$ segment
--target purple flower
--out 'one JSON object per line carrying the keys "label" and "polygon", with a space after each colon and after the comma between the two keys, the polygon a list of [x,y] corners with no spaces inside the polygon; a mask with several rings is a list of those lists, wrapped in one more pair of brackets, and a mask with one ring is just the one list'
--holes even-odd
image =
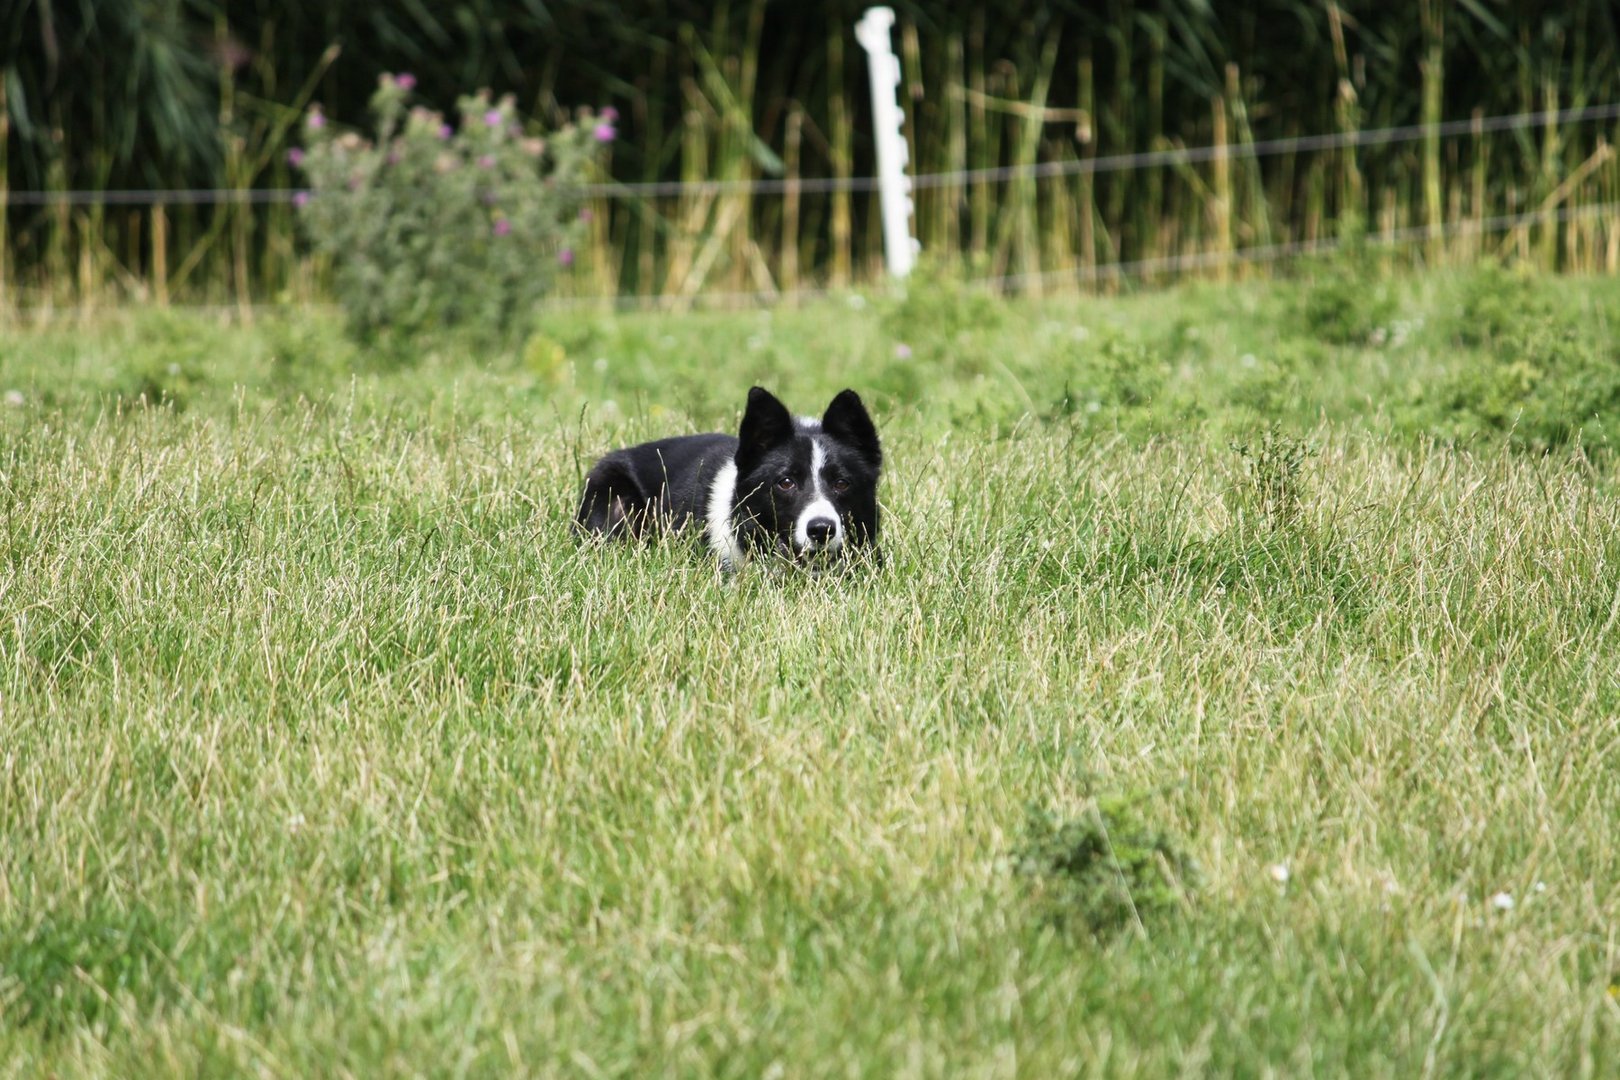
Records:
{"label": "purple flower", "polygon": [[287,151],[287,160],[290,165],[296,168],[302,166],[305,159],[305,153],[303,149],[297,147],[293,147]]}
{"label": "purple flower", "polygon": [[572,266],[575,258],[573,249],[565,247],[558,252],[557,261],[562,267],[567,268]]}
{"label": "purple flower", "polygon": [[909,359],[912,355],[912,348],[907,344],[903,342],[895,344],[895,356],[900,359]]}
{"label": "purple flower", "polygon": [[590,222],[594,216],[592,209],[588,207],[580,209],[578,217],[581,222]]}
{"label": "purple flower", "polygon": [[306,206],[310,200],[310,193],[304,190],[300,190],[294,194],[292,202],[296,207],[301,208]]}
{"label": "purple flower", "polygon": [[493,233],[496,237],[503,237],[511,234],[512,226],[510,220],[503,217],[494,222]]}
{"label": "purple flower", "polygon": [[597,124],[593,133],[595,140],[601,143],[609,143],[615,140],[616,135],[616,131],[613,125],[607,122]]}
{"label": "purple flower", "polygon": [[401,154],[399,150],[395,149],[389,152],[386,158],[387,165],[398,165],[401,159]]}
{"label": "purple flower", "polygon": [[396,84],[401,90],[408,91],[412,90],[415,86],[417,81],[415,75],[408,73],[400,73],[395,80]]}
{"label": "purple flower", "polygon": [[503,116],[499,109],[490,109],[484,115],[483,119],[486,126],[493,129],[501,126],[503,122]]}
{"label": "purple flower", "polygon": [[610,105],[602,109],[599,115],[602,120],[610,124],[616,121],[619,116],[618,110]]}
{"label": "purple flower", "polygon": [[311,130],[319,130],[325,127],[326,120],[321,109],[317,106],[311,110],[306,120],[306,126]]}
{"label": "purple flower", "polygon": [[447,123],[442,123],[439,128],[437,133],[439,140],[447,140],[451,138],[453,131],[451,125]]}
{"label": "purple flower", "polygon": [[494,168],[496,161],[493,155],[486,154],[481,156],[476,160],[479,167],[487,170]]}

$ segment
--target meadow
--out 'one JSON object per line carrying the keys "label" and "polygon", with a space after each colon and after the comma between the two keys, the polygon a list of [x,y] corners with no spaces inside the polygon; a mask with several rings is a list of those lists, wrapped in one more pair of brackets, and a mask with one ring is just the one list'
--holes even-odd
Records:
{"label": "meadow", "polygon": [[[427,340],[356,346],[323,311],[262,312],[250,327],[202,314],[131,309],[76,322],[6,327],[0,349],[0,1076],[317,1075],[821,1076],[1316,1075],[1614,1076],[1620,1064],[1620,524],[1612,427],[1620,413],[1620,290],[1613,279],[1534,277],[1502,270],[1404,275],[1349,260],[1306,267],[1291,279],[1008,302],[928,278],[904,299],[849,293],[796,309],[723,313],[558,313],[508,349]],[[652,435],[730,428],[755,381],[808,413],[848,385],[867,398],[886,441],[884,566],[815,578],[750,570],[725,579],[691,545],[581,547],[567,528],[582,471],[601,450]]]}

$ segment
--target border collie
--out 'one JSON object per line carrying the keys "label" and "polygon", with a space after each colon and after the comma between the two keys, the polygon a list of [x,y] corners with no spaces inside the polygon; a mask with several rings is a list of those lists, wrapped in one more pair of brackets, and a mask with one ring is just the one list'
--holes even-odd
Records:
{"label": "border collie", "polygon": [[845,389],[832,400],[821,419],[797,418],[768,390],[752,387],[737,437],[717,433],[666,438],[614,451],[602,457],[588,473],[576,521],[586,534],[640,537],[700,522],[708,544],[725,570],[736,569],[753,556],[778,556],[805,565],[819,566],[852,550],[870,547],[875,558],[879,527],[877,489],[882,457],[878,433],[863,403],[853,390]]}

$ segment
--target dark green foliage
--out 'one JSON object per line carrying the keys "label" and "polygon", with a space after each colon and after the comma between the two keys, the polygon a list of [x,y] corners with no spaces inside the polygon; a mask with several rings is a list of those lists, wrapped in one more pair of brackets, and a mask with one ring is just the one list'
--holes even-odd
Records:
{"label": "dark green foliage", "polygon": [[219,113],[220,59],[213,47],[215,7],[204,0],[24,0],[0,7],[0,96],[12,121],[15,154],[0,156],[7,163],[12,188],[46,188],[53,168],[62,168],[69,187],[180,185],[213,186],[224,155]]}
{"label": "dark green foliage", "polygon": [[1136,927],[1142,929],[1176,911],[1197,882],[1198,868],[1180,840],[1148,819],[1142,810],[1143,796],[1108,795],[1093,799],[1079,816],[1063,820],[1050,810],[1030,810],[1021,844],[1013,851],[1013,867],[1030,889],[1033,901],[1042,916],[1061,928],[1085,930],[1100,937]]}
{"label": "dark green foliage", "polygon": [[1302,317],[1307,330],[1318,339],[1333,344],[1359,345],[1381,343],[1396,312],[1395,298],[1385,275],[1362,253],[1352,252],[1341,258],[1323,260],[1314,267],[1302,299]]}
{"label": "dark green foliage", "polygon": [[[646,118],[668,133],[688,104],[677,79],[655,78],[693,60],[682,38],[696,41],[713,58],[731,58],[755,48],[760,64],[760,135],[779,146],[782,101],[792,98],[811,108],[818,127],[827,92],[826,27],[858,20],[865,2],[808,7],[767,5],[756,38],[741,4],[718,15],[706,4],[612,5],[593,3],[470,2],[371,6],[184,0],[46,3],[22,0],[0,18],[0,67],[9,67],[10,107],[22,128],[16,168],[43,179],[53,104],[63,110],[71,172],[89,163],[92,138],[111,136],[114,171],[173,169],[179,148],[219,156],[217,90],[223,73],[253,96],[240,111],[252,117],[288,99],[334,43],[344,55],[322,82],[321,98],[337,112],[356,113],[384,71],[415,72],[428,100],[446,104],[468,86],[513,91],[526,106],[552,90],[561,101],[640,103]],[[1039,55],[1041,35],[1054,26],[1070,46],[1088,43],[1099,86],[1145,91],[1150,72],[1141,60],[1155,41],[1164,47],[1164,116],[1185,118],[1163,134],[1186,137],[1208,113],[1208,100],[1221,92],[1228,62],[1264,89],[1271,109],[1250,111],[1259,138],[1297,123],[1299,131],[1332,131],[1337,80],[1332,29],[1326,8],[1270,3],[1230,6],[1175,0],[1157,4],[1047,6],[1030,0],[991,7],[932,1],[900,5],[900,16],[920,27],[926,51],[953,35],[974,34],[986,58],[1027,71]],[[1601,3],[1548,8],[1465,5],[1450,12],[1444,38],[1448,117],[1521,109],[1519,78],[1567,85],[1579,75],[1578,100],[1611,101],[1620,83],[1615,66],[1595,60],[1617,47],[1613,14]],[[1418,112],[1416,79],[1400,59],[1413,56],[1422,39],[1418,10],[1363,1],[1342,3],[1346,55],[1367,58],[1355,88],[1361,112],[1370,119],[1405,123]],[[1099,137],[1139,147],[1153,134],[1147,109],[1109,116]],[[848,36],[843,89],[864,128],[866,74]],[[632,145],[621,162],[627,176],[640,176],[664,148]],[[1053,74],[1052,101],[1076,100],[1074,66],[1063,62]],[[937,119],[946,105],[924,99],[925,122]],[[156,139],[162,155],[147,153],[146,137]]]}
{"label": "dark green foliage", "polygon": [[1494,262],[1487,262],[1464,276],[1455,307],[1451,314],[1450,337],[1455,344],[1470,347],[1490,345],[1530,324],[1540,323],[1553,317],[1555,306],[1548,292],[1550,285],[1526,268],[1511,269]]}
{"label": "dark green foliage", "polygon": [[1620,360],[1611,347],[1591,339],[1578,328],[1547,322],[1508,330],[1489,353],[1469,356],[1459,372],[1419,399],[1413,411],[1419,422],[1444,438],[1465,441],[1474,437],[1506,435],[1514,447],[1535,452],[1553,450],[1578,441],[1589,453],[1609,450],[1620,419]]}
{"label": "dark green foliage", "polygon": [[0,928],[0,1012],[21,1024],[39,1023],[51,1034],[116,1016],[118,998],[136,991],[145,997],[167,997],[174,989],[172,952],[181,932],[141,903],[125,910],[100,902],[81,913],[54,912],[30,927]]}
{"label": "dark green foliage", "polygon": [[1264,429],[1255,442],[1234,442],[1230,445],[1243,464],[1242,482],[1235,487],[1239,504],[1275,528],[1286,528],[1298,523],[1305,501],[1305,487],[1302,469],[1305,461],[1316,452],[1305,442],[1274,424]]}
{"label": "dark green foliage", "polygon": [[1609,325],[1613,314],[1602,305],[1583,301],[1579,294],[1517,270],[1488,265],[1463,276],[1454,305],[1441,326],[1447,345],[1456,352],[1451,374],[1433,383],[1415,388],[1412,400],[1395,411],[1401,423],[1451,441],[1506,438],[1514,448],[1539,453],[1579,443],[1587,453],[1607,453],[1620,418],[1620,362]]}
{"label": "dark green foliage", "polygon": [[1062,376],[1063,390],[1042,414],[1047,420],[1060,420],[1078,427],[1120,431],[1143,437],[1164,430],[1171,421],[1197,411],[1193,402],[1184,398],[1169,400],[1170,368],[1158,351],[1146,344],[1111,332],[1104,332],[1094,337],[1086,335],[1080,342],[1062,349],[1053,374],[1044,377],[1049,380]]}

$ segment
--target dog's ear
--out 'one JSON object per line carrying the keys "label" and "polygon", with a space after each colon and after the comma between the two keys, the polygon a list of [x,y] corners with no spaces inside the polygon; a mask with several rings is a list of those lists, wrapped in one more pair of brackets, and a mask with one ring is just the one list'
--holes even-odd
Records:
{"label": "dog's ear", "polygon": [[881,451],[878,433],[869,414],[857,393],[851,389],[845,389],[838,394],[829,405],[822,419],[823,430],[837,440],[850,446],[867,459],[874,468],[881,466]]}
{"label": "dog's ear", "polygon": [[779,399],[761,387],[756,386],[750,389],[746,408],[741,422],[736,462],[741,473],[746,474],[763,455],[775,447],[791,440],[794,435],[794,424],[791,414]]}

